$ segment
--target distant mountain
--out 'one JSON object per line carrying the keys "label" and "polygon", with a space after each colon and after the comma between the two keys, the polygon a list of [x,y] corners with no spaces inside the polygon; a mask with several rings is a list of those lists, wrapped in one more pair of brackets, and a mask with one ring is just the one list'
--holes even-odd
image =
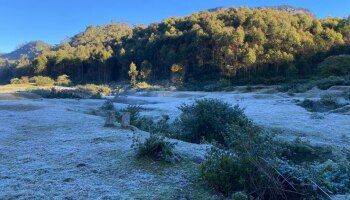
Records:
{"label": "distant mountain", "polygon": [[213,12],[227,10],[228,8],[223,6],[222,7],[218,7],[210,9],[208,9],[209,12]]}
{"label": "distant mountain", "polygon": [[51,48],[51,45],[48,44],[41,41],[32,41],[30,42],[29,42],[19,46],[17,49],[12,52],[8,53],[0,53],[0,58],[12,60],[16,60],[20,59],[21,55],[26,56],[30,59],[33,59],[36,55],[40,54],[43,50],[47,50]]}

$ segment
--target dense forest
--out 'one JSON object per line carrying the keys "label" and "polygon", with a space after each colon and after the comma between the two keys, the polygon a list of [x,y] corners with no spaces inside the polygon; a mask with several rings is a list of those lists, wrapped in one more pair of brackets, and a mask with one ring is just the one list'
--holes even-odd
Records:
{"label": "dense forest", "polygon": [[350,18],[334,18],[318,19],[306,13],[292,13],[278,11],[268,8],[253,9],[243,7],[239,8],[219,9],[215,11],[204,11],[184,17],[174,17],[168,18],[159,23],[153,23],[147,26],[141,25],[131,26],[126,23],[112,23],[98,27],[90,26],[82,32],[54,47],[45,49],[33,59],[23,56],[14,63],[0,58],[0,79],[6,81],[14,77],[42,75],[55,78],[63,74],[70,76],[74,83],[92,82],[101,83],[129,79],[129,69],[132,62],[138,72],[138,79],[145,81],[166,80],[180,80],[178,84],[207,80],[228,80],[238,83],[270,83],[281,82],[291,78],[310,77],[316,73],[318,64],[331,55],[350,54]]}

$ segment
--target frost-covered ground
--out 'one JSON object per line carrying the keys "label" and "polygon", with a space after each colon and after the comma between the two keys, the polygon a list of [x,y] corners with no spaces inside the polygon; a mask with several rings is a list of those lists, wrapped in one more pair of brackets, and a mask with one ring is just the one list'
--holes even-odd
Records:
{"label": "frost-covered ground", "polygon": [[[19,100],[0,100],[0,199],[163,199],[178,199],[187,196],[200,199],[209,195],[197,187],[195,174],[197,170],[199,160],[203,159],[206,147],[202,145],[191,144],[179,141],[176,149],[183,159],[178,165],[170,165],[135,159],[134,151],[130,147],[132,141],[133,131],[117,128],[103,128],[104,119],[98,116],[83,114],[85,109],[98,107],[104,102],[100,100],[74,100],[23,99]],[[135,131],[139,135],[145,137],[147,133]]]}
{"label": "frost-covered ground", "polygon": [[[104,100],[39,99],[35,96],[28,95],[14,96],[7,94],[0,94],[0,139],[0,199],[187,199],[207,199],[212,197],[197,181],[198,164],[204,157],[207,146],[186,143],[179,140],[176,149],[182,158],[181,162],[175,165],[170,165],[135,159],[135,155],[131,147],[133,133],[143,137],[147,136],[146,132],[126,130],[119,128],[103,128],[104,118],[87,114],[83,111],[100,107]],[[177,107],[184,103],[189,103],[201,98],[218,98],[228,102],[233,105],[237,104],[246,108],[245,113],[257,124],[273,130],[277,136],[288,139],[294,138],[298,136],[313,142],[340,146],[349,148],[350,128],[350,115],[331,113],[324,114],[324,119],[310,119],[311,113],[300,107],[295,105],[295,100],[302,100],[306,94],[301,94],[291,97],[282,93],[273,93],[261,91],[252,93],[226,92],[139,92],[117,97],[115,106],[119,108],[124,107],[128,104],[139,104],[146,110],[141,114],[156,116],[167,114],[173,119],[180,114]]]}
{"label": "frost-covered ground", "polygon": [[350,147],[350,114],[328,113],[317,114],[324,117],[324,119],[313,119],[312,114],[301,107],[296,105],[296,101],[303,100],[305,96],[312,97],[318,97],[318,94],[301,94],[291,97],[284,93],[273,93],[263,90],[259,92],[244,93],[238,92],[161,92],[157,91],[153,92],[140,92],[114,98],[120,108],[130,104],[139,104],[144,108],[148,109],[142,113],[145,115],[158,116],[163,114],[167,114],[173,119],[181,113],[177,108],[184,103],[190,104],[197,99],[208,98],[216,98],[221,99],[233,105],[239,104],[240,106],[245,108],[245,112],[249,118],[259,125],[265,127],[273,129],[277,136],[284,137],[288,139],[292,139],[298,137],[308,140],[313,143],[337,145],[344,147]]}

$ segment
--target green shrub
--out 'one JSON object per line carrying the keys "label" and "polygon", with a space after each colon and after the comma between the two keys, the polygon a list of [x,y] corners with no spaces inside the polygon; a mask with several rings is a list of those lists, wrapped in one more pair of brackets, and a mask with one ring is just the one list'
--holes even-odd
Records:
{"label": "green shrub", "polygon": [[315,146],[299,140],[289,143],[272,140],[268,133],[263,133],[253,129],[247,129],[239,134],[234,134],[230,148],[222,148],[222,146],[214,146],[208,154],[205,161],[201,166],[201,177],[206,183],[217,191],[227,196],[239,191],[246,191],[255,198],[268,199],[322,199],[331,193],[336,194],[336,193],[343,194],[350,191],[350,163],[348,158],[346,152],[333,151],[330,147],[319,146]]}
{"label": "green shrub", "polygon": [[314,146],[307,142],[303,141],[298,138],[293,141],[294,142],[290,142],[282,143],[282,145],[281,156],[286,159],[293,162],[293,163],[300,164],[306,162],[323,162],[327,160],[328,159],[332,158],[333,153],[331,148],[327,146]]}
{"label": "green shrub", "polygon": [[237,105],[235,107],[231,107],[229,104],[217,99],[204,99],[200,100],[196,100],[194,104],[190,105],[185,104],[179,107],[182,112],[178,119],[178,125],[179,125],[181,134],[180,138],[190,142],[199,143],[203,139],[207,141],[216,141],[222,144],[225,142],[224,136],[223,134],[226,127],[231,124],[236,124],[243,125],[246,121],[246,117],[242,109]]}
{"label": "green shrub", "polygon": [[129,112],[130,114],[130,124],[135,126],[138,127],[138,121],[140,117],[140,115],[141,107],[137,105],[128,105],[127,108],[119,110],[120,111],[116,113],[116,119],[119,121],[121,121],[121,117],[120,112]]}
{"label": "green shrub", "polygon": [[106,100],[100,108],[101,110],[106,111],[111,110],[115,110],[115,108],[113,102],[110,100]]}
{"label": "green shrub", "polygon": [[70,80],[68,75],[62,75],[58,76],[56,81],[56,85],[63,86],[68,86],[72,84],[72,81]]}
{"label": "green shrub", "polygon": [[18,78],[12,78],[10,81],[11,84],[20,84],[20,79]]}
{"label": "green shrub", "polygon": [[72,90],[61,90],[53,88],[49,89],[29,89],[27,90],[33,93],[37,94],[44,98],[74,98],[81,99],[79,98],[84,98],[86,97],[79,92],[80,91]]}
{"label": "green shrub", "polygon": [[337,56],[331,56],[325,59],[318,67],[319,70],[321,75],[326,76],[338,76],[349,75],[350,73],[350,55],[339,55]]}
{"label": "green shrub", "polygon": [[232,195],[231,199],[234,200],[250,200],[251,198],[244,192],[236,192],[233,194]]}
{"label": "green shrub", "polygon": [[153,159],[157,161],[163,161],[173,163],[179,160],[179,158],[174,152],[174,150],[176,143],[172,143],[168,141],[165,141],[165,138],[157,135],[151,134],[149,138],[148,138],[143,142],[142,142],[137,138],[134,137],[132,147],[137,153],[138,158],[143,157],[147,157]]}
{"label": "green shrub", "polygon": [[205,162],[201,166],[201,176],[206,183],[217,191],[224,194],[225,196],[229,196],[229,194],[235,191],[240,191],[245,189],[246,181],[245,174],[246,165],[245,167],[243,162],[242,164],[232,151],[227,151],[217,148],[213,148],[208,154]]}
{"label": "green shrub", "polygon": [[92,91],[88,89],[78,87],[77,89],[57,89],[53,88],[49,89],[29,89],[28,91],[35,93],[45,98],[73,98],[84,99],[95,98],[99,98],[101,97],[101,93],[98,91]]}
{"label": "green shrub", "polygon": [[54,80],[49,77],[41,76],[35,76],[31,78],[30,77],[30,82],[34,83],[38,86],[53,86],[55,82]]}
{"label": "green shrub", "polygon": [[329,95],[325,95],[320,98],[320,100],[314,100],[306,99],[301,102],[296,105],[298,105],[305,108],[307,110],[313,112],[325,112],[333,110],[341,107],[345,105],[340,104],[337,98]]}
{"label": "green shrub", "polygon": [[323,162],[317,162],[300,165],[291,164],[288,162],[284,162],[280,163],[279,170],[285,177],[289,177],[289,181],[294,185],[297,190],[304,194],[304,199],[329,199],[329,194],[345,194],[350,192],[350,166],[349,161],[343,158],[336,157],[337,160],[327,160]]}
{"label": "green shrub", "polygon": [[10,80],[10,84],[28,84],[29,82],[29,78],[27,76],[23,76],[19,79],[20,78],[13,78]]}
{"label": "green shrub", "polygon": [[91,84],[87,84],[85,85],[81,85],[77,86],[77,90],[78,90],[83,93],[85,93],[93,98],[101,98],[99,97],[104,96],[111,95],[112,91],[110,87],[107,85],[99,85]]}

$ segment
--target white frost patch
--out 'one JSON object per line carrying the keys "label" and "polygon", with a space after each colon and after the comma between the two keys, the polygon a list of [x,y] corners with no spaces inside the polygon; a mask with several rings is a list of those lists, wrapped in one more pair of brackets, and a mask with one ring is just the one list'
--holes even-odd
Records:
{"label": "white frost patch", "polygon": [[[228,92],[168,92],[155,91],[153,92],[141,92],[129,95],[126,99],[133,100],[143,101],[142,107],[148,109],[141,114],[152,116],[159,116],[165,114],[169,115],[172,120],[180,114],[178,107],[184,103],[189,104],[193,103],[196,99],[211,98],[216,98],[221,99],[233,105],[239,104],[241,107],[246,108],[245,112],[249,118],[259,125],[270,128],[274,128],[286,130],[289,134],[283,136],[294,137],[299,136],[313,143],[337,145],[350,148],[350,142],[348,138],[350,138],[350,116],[336,113],[326,113],[323,119],[311,119],[311,112],[306,111],[305,109],[295,104],[295,101],[304,99],[303,95],[291,97],[283,93],[269,94],[254,92],[250,93]],[[124,108],[128,105],[124,102],[122,103],[115,103],[116,107]],[[149,104],[144,102],[150,102]]]}
{"label": "white frost patch", "polygon": [[[98,116],[83,114],[85,110],[100,107],[105,100],[40,99],[42,100],[32,100],[0,101],[1,107],[21,105],[36,106],[37,109],[27,111],[0,109],[0,199],[114,199],[154,199],[160,197],[164,193],[172,194],[181,189],[187,188],[188,181],[187,176],[179,176],[179,173],[189,174],[188,169],[178,169],[176,164],[175,169],[166,167],[164,172],[160,174],[136,165],[135,155],[131,147],[133,131],[116,128],[103,128],[104,119]],[[194,156],[203,156],[205,152],[205,146],[180,142],[178,150],[180,154],[192,159],[194,152],[199,152]],[[135,134],[145,135],[144,131]],[[184,152],[194,149],[190,154]]]}

